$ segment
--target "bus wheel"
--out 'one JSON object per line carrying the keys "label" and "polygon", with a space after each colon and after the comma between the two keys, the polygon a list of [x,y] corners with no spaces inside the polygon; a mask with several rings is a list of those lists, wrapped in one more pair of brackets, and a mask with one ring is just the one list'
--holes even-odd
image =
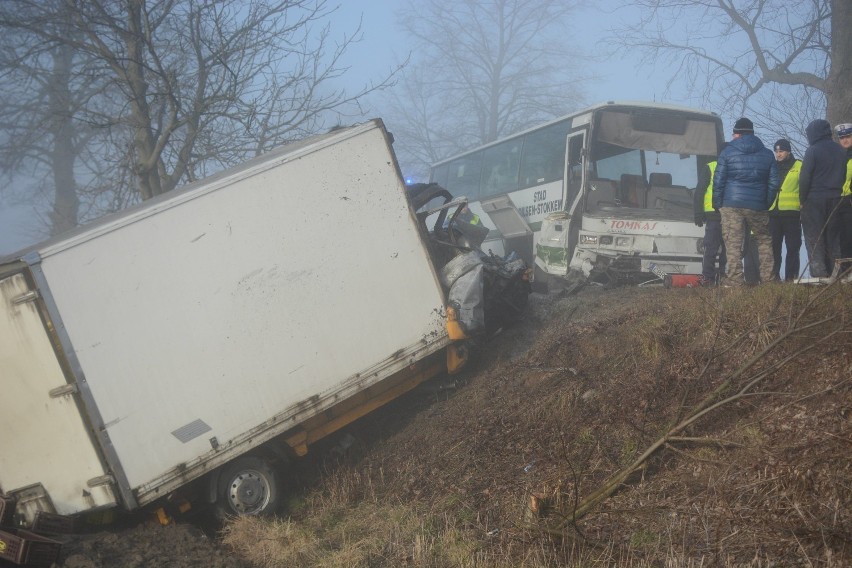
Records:
{"label": "bus wheel", "polygon": [[278,474],[269,461],[258,457],[240,457],[225,466],[219,477],[216,505],[218,516],[222,518],[237,515],[249,515],[268,516],[274,514],[280,506],[281,498],[280,494]]}

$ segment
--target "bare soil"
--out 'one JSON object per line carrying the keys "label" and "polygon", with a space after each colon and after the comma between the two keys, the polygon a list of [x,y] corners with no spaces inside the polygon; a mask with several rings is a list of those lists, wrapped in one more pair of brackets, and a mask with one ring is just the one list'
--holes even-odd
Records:
{"label": "bare soil", "polygon": [[[483,342],[469,371],[432,382],[356,423],[344,433],[360,440],[345,464],[383,480],[380,496],[459,516],[462,509],[469,515],[468,529],[486,546],[505,550],[546,545],[559,552],[566,563],[579,548],[614,550],[614,557],[642,560],[659,565],[672,558],[701,559],[703,565],[852,566],[852,288],[811,303],[818,291],[779,286],[731,291],[648,288],[605,289],[589,287],[571,296],[533,294],[528,317]],[[219,544],[215,530],[201,513],[163,527],[147,513],[108,529],[66,538],[59,566],[78,568],[122,566],[239,567],[250,565]],[[714,400],[733,395],[754,379],[758,381],[748,394],[707,413],[661,446],[607,499],[577,519],[577,505],[616,472],[626,467],[712,393],[730,383]],[[295,491],[323,490],[323,476],[335,474],[321,449],[294,469]],[[806,311],[798,326],[814,324],[760,355]]]}

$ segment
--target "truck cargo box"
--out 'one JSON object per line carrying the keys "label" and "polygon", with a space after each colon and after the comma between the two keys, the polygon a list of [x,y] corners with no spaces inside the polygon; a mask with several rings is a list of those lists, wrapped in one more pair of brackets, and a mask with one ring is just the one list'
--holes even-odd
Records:
{"label": "truck cargo box", "polygon": [[150,502],[284,432],[290,432],[334,406],[437,353],[450,344],[445,327],[445,297],[415,220],[384,125],[377,120],[288,145],[247,163],[0,260],[0,491],[15,496],[25,517],[40,509],[64,515],[120,504],[131,509]]}

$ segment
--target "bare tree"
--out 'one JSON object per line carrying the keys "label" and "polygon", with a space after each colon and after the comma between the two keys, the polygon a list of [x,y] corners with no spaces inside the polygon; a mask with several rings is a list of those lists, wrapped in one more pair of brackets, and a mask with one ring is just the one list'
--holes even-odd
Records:
{"label": "bare tree", "polygon": [[[37,138],[35,123],[50,134],[50,144],[39,151],[43,167],[54,171],[54,204],[69,212],[65,228],[76,223],[73,200],[81,186],[67,174],[84,174],[92,190],[90,206],[119,208],[129,201],[151,198],[172,188],[324,127],[323,122],[356,107],[361,96],[392,84],[392,74],[378,83],[369,83],[352,95],[331,83],[347,70],[340,63],[342,54],[360,39],[360,25],[349,35],[334,38],[325,22],[335,9],[320,0],[5,0],[0,11],[0,27],[33,53],[48,45],[51,52],[90,65],[84,74],[80,65],[70,65],[62,76],[58,62],[52,71],[54,82],[40,81],[39,94],[57,101],[80,100],[52,111],[48,121],[44,105],[32,104],[22,84],[33,75],[15,75],[19,115],[30,121],[24,131],[3,130],[0,137],[12,143],[26,133]],[[89,153],[67,151],[66,133],[92,132],[86,142]],[[23,58],[14,59],[16,74]],[[42,65],[47,55],[37,55]]]}
{"label": "bare tree", "polygon": [[421,176],[429,163],[471,146],[489,142],[536,123],[568,112],[583,102],[579,85],[583,79],[571,68],[565,21],[576,3],[559,0],[432,0],[416,2],[411,0],[401,15],[401,24],[415,41],[412,61],[388,105],[399,152]]}
{"label": "bare tree", "polygon": [[826,115],[832,123],[852,120],[852,40],[848,32],[852,23],[852,4],[846,0],[806,0],[799,2],[771,2],[767,0],[625,0],[622,5],[641,9],[640,19],[623,28],[614,29],[607,41],[625,50],[643,48],[648,61],[662,60],[672,64],[672,83],[682,80],[690,91],[700,96],[704,104],[733,115],[748,112],[762,114],[775,125],[775,133],[781,135],[802,131],[802,126],[812,119]]}
{"label": "bare tree", "polygon": [[826,93],[828,102],[827,115],[829,121],[833,124],[852,121],[852,33],[852,3],[845,0],[831,0],[831,29],[830,70],[827,78]]}
{"label": "bare tree", "polygon": [[[97,62],[62,43],[37,41],[24,30],[4,26],[10,16],[11,5],[4,3],[0,9],[0,22],[4,32],[0,38],[0,67],[3,71],[0,85],[5,101],[0,110],[0,162],[8,179],[4,186],[4,194],[22,200],[24,191],[31,191],[29,202],[39,210],[50,209],[45,222],[51,235],[73,228],[81,221],[103,213],[91,197],[97,193],[91,182],[97,177],[82,164],[94,162],[90,144],[98,137],[98,129],[90,122],[89,103],[104,109],[108,101],[102,97],[103,81],[98,80]],[[60,36],[70,34],[67,19],[57,18],[52,24],[52,35]],[[26,190],[19,192],[8,189],[26,185]],[[21,184],[14,177],[26,177],[27,184]],[[55,3],[53,8],[61,11],[61,4]],[[14,14],[14,18],[23,18],[27,14]]]}

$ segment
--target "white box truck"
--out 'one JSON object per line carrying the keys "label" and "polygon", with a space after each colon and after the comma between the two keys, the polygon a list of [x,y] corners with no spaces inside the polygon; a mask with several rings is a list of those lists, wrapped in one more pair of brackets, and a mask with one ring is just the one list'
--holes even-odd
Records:
{"label": "white box truck", "polygon": [[39,510],[65,515],[118,506],[131,510],[154,502],[192,481],[207,477],[209,494],[226,513],[262,514],[276,509],[280,474],[270,461],[282,452],[303,455],[312,443],[441,372],[457,370],[465,361],[465,349],[449,337],[445,295],[405,190],[387,132],[379,119],[288,145],[246,163],[0,260],[0,493],[16,498],[18,515],[27,523]]}

